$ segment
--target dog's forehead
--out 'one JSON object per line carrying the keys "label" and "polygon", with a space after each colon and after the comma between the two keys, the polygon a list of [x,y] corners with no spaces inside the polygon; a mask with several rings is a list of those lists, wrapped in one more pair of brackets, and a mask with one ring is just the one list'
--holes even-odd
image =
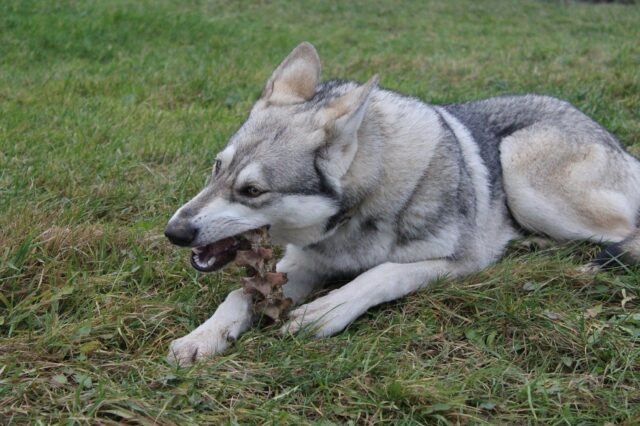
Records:
{"label": "dog's forehead", "polygon": [[228,144],[222,151],[218,153],[217,158],[220,161],[224,164],[229,164],[233,158],[235,154],[236,150],[235,146],[232,144]]}
{"label": "dog's forehead", "polygon": [[314,140],[322,137],[312,116],[306,111],[301,111],[289,108],[266,108],[259,111],[252,111],[251,115],[231,139],[228,145],[217,157],[225,164],[238,163],[241,158],[254,157],[266,160],[275,156],[290,156],[297,152],[309,150]]}
{"label": "dog's forehead", "polygon": [[294,107],[269,107],[252,112],[249,118],[243,126],[246,136],[252,138],[263,139],[268,141],[283,142],[287,142],[291,136],[308,133],[315,128],[314,114],[310,111],[306,110],[302,110]]}

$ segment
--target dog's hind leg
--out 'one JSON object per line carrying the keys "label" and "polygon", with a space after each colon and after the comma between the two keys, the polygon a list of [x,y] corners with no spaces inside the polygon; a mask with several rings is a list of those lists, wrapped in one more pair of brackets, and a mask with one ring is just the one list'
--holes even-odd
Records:
{"label": "dog's hind leg", "polygon": [[290,320],[282,328],[282,333],[292,333],[307,329],[317,337],[332,335],[341,331],[370,308],[379,304],[397,299],[427,285],[438,277],[449,276],[453,277],[463,275],[480,269],[480,264],[476,267],[457,261],[452,261],[441,259],[404,264],[396,263],[386,263],[379,265],[360,275],[355,279],[347,284],[310,303],[303,305],[291,312],[289,316]]}
{"label": "dog's hind leg", "polygon": [[618,147],[599,140],[594,136],[573,133],[565,129],[537,125],[517,132],[502,141],[501,151],[504,185],[510,210],[519,224],[528,230],[547,235],[558,240],[588,240],[599,242],[620,243],[635,231],[640,202],[640,163]]}

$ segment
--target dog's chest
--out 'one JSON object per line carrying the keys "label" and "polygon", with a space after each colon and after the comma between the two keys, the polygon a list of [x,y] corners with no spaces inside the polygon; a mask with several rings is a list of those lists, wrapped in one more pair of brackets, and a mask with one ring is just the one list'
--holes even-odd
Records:
{"label": "dog's chest", "polygon": [[304,250],[306,254],[318,268],[320,272],[326,272],[330,274],[358,274],[386,262],[408,263],[428,259],[447,257],[454,253],[459,244],[461,234],[464,227],[462,222],[449,220],[435,231],[430,233],[428,228],[416,239],[409,241],[405,241],[398,232],[398,225],[393,221],[388,221],[356,218],[352,219],[340,226],[332,236],[318,243],[308,246]]}
{"label": "dog's chest", "polygon": [[307,254],[312,257],[315,264],[333,273],[343,273],[348,274],[359,273],[388,260],[395,246],[396,236],[392,229],[383,223],[372,220],[356,220],[352,219],[340,226],[332,236],[318,243],[309,246],[304,249]]}

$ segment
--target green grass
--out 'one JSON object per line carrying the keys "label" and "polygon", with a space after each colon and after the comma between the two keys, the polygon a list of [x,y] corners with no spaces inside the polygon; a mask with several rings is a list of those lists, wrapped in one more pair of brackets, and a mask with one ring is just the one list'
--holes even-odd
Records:
{"label": "green grass", "polygon": [[597,247],[577,243],[531,253],[513,247],[498,265],[461,281],[439,283],[406,299],[373,309],[338,336],[329,339],[281,338],[273,326],[249,331],[227,354],[189,369],[175,369],[163,361],[170,341],[197,327],[237,283],[237,270],[201,275],[189,268],[186,253],[170,247],[161,235],[168,216],[202,186],[215,153],[241,123],[271,70],[301,40],[313,41],[324,60],[324,76],[364,80],[379,71],[382,85],[437,103],[460,101],[506,93],[539,92],[566,98],[612,130],[635,155],[640,152],[640,7],[528,1],[397,2],[393,1],[323,2],[218,2],[194,0],[39,1],[3,0],[0,4],[0,423],[261,424],[483,423],[498,424],[637,424],[640,420],[640,273],[637,269],[593,276],[576,274],[576,268],[592,256]]}

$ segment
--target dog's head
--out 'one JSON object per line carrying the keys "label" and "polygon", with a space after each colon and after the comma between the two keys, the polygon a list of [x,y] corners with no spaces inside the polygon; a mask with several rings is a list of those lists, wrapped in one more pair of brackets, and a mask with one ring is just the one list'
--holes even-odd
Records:
{"label": "dog's head", "polygon": [[260,98],[253,107],[248,118],[215,159],[211,179],[204,189],[175,213],[166,227],[165,234],[174,244],[193,247],[192,264],[197,270],[210,271],[219,268],[230,261],[243,243],[239,236],[254,229],[268,226],[274,242],[282,244],[290,243],[303,246],[322,240],[331,232],[332,224],[341,213],[342,179],[349,169],[358,148],[357,134],[362,122],[372,90],[378,81],[376,75],[363,85],[320,83],[320,60],[312,44],[302,43],[278,66],[269,79]]}

